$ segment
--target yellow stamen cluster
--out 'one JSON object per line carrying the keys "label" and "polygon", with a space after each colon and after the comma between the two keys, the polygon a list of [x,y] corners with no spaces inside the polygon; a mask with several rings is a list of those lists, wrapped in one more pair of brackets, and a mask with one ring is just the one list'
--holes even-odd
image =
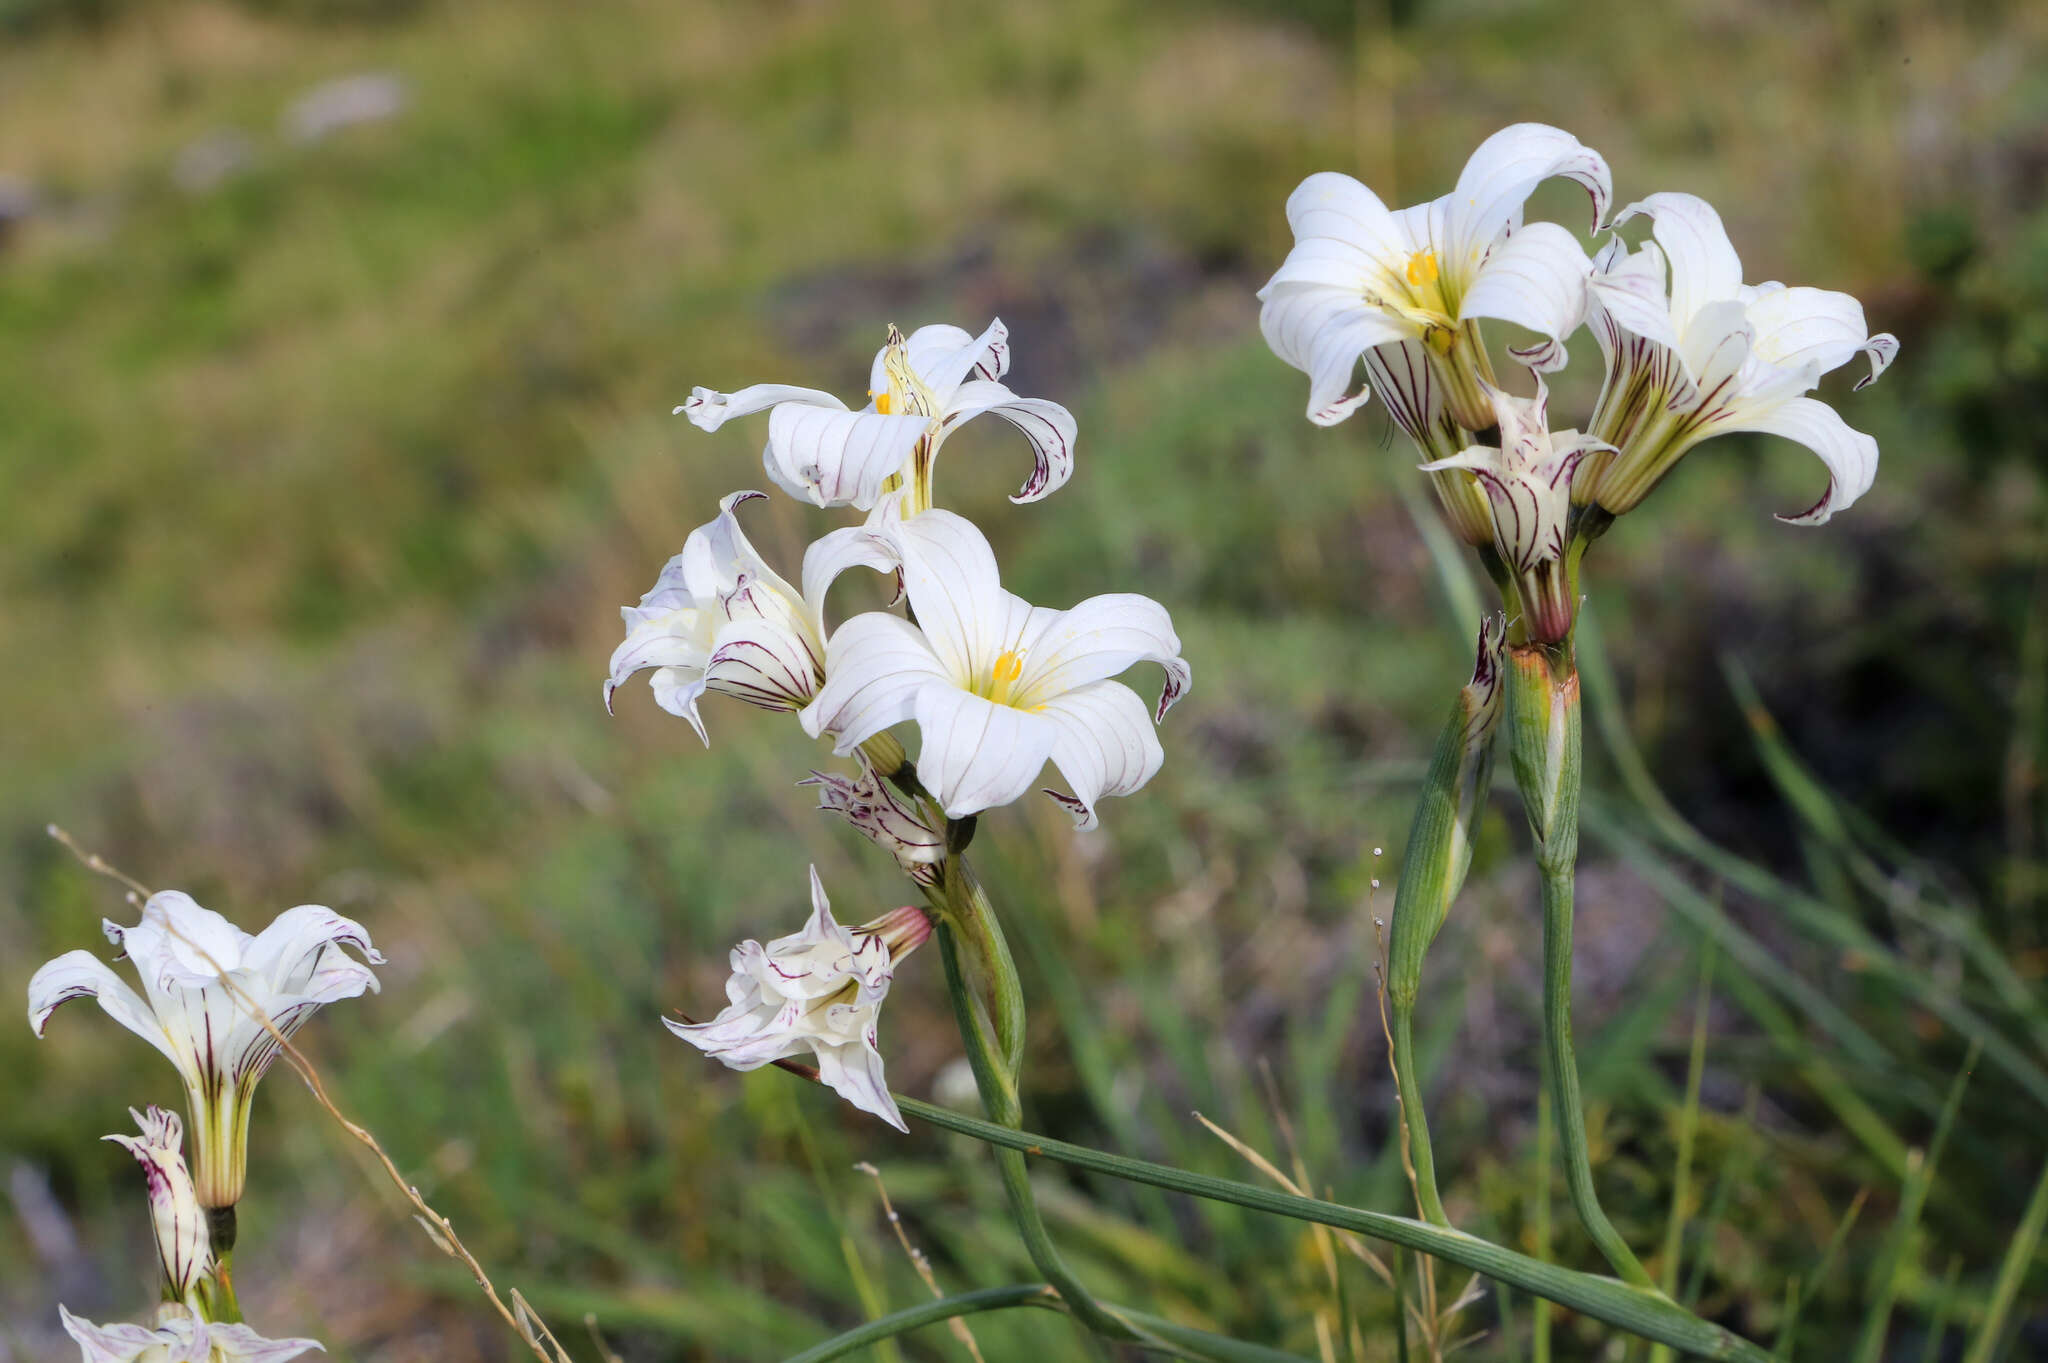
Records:
{"label": "yellow stamen cluster", "polygon": [[1001,654],[993,665],[987,698],[998,704],[1009,704],[1017,680],[1021,677],[1024,653],[1012,650]]}

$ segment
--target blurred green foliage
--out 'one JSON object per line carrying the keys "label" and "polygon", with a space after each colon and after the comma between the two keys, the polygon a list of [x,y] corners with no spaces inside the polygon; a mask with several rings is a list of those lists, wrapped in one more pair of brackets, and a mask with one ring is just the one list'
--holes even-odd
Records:
{"label": "blurred green foliage", "polygon": [[[942,495],[989,526],[1015,590],[1052,605],[1110,588],[1148,592],[1174,610],[1198,684],[1166,725],[1167,769],[1082,838],[1049,806],[991,815],[977,844],[1033,987],[1030,1119],[1037,1128],[1221,1173],[1244,1172],[1189,1109],[1278,1154],[1282,1110],[1316,1189],[1381,1209],[1406,1207],[1369,963],[1415,776],[1469,637],[1399,489],[1414,482],[1376,410],[1328,432],[1304,422],[1305,382],[1264,351],[1251,293],[1285,252],[1284,195],[1312,169],[1353,169],[1398,203],[1441,193],[1479,137],[1518,117],[1560,122],[1609,156],[1622,200],[1682,187],[1719,203],[1752,276],[1850,289],[1905,353],[1874,390],[1826,389],[1885,450],[1877,490],[1822,532],[1791,530],[1764,513],[1808,503],[1819,471],[1790,446],[1717,440],[1600,544],[1587,579],[1618,683],[1604,695],[1677,812],[1734,863],[1689,844],[1622,765],[1605,781],[1581,896],[1581,1045],[1607,1204],[1635,1246],[1660,1243],[1673,1180],[1702,927],[1720,904],[1759,954],[1719,954],[1680,1276],[1714,1317],[1770,1341],[1797,1278],[1799,1357],[1844,1357],[1889,1284],[1891,1357],[1917,1357],[1936,1320],[1974,1329],[2041,1156],[2039,1109],[2007,1070],[1980,1063],[1917,1227],[1894,1254],[1902,1148],[1924,1144],[1967,1043],[1943,1007],[1963,1004],[2040,1066],[2048,699],[2042,523],[2048,348],[2048,16],[2034,5],[1590,8],[1554,2],[1162,7],[1061,0],[970,13],[932,3],[0,4],[0,168],[31,191],[0,241],[0,772],[0,979],[10,988],[129,909],[41,834],[53,818],[152,885],[182,887],[249,926],[308,899],[363,918],[392,960],[381,997],[335,1008],[306,1035],[338,1092],[486,1259],[588,1357],[586,1310],[625,1358],[767,1358],[923,1293],[853,1161],[873,1160],[948,1291],[1028,1273],[980,1151],[926,1132],[904,1139],[772,1073],[740,1080],[674,1042],[655,1017],[716,1003],[728,943],[797,924],[808,857],[849,915],[908,896],[791,783],[826,757],[784,720],[711,699],[709,751],[632,687],[608,719],[597,696],[617,617],[728,489],[761,483],[756,423],[706,437],[665,414],[692,386],[790,380],[855,393],[886,322],[1010,323],[1018,391],[1067,402],[1083,422],[1077,478],[1044,506],[1008,507],[1025,459],[1007,432],[970,429],[948,444]],[[0,1027],[12,1216],[0,1216],[0,1342],[25,1359],[51,1348],[55,1299],[109,1320],[141,1310],[149,1263],[132,1169],[96,1137],[173,1088],[163,1064],[102,1017],[74,1007],[43,1041]],[[480,1303],[282,1073],[259,1101],[243,1292],[259,1325],[319,1336],[343,1360],[508,1357]],[[1533,1248],[1535,911],[1517,815],[1503,802],[1430,968],[1424,1035],[1447,1198],[1464,1225]],[[1059,1234],[1105,1295],[1304,1351],[1337,1307],[1305,1229],[1044,1172]],[[912,959],[883,1024],[893,1081],[929,1094],[956,1054],[935,969]],[[369,70],[404,82],[399,113],[301,142],[281,120],[320,83]],[[1087,1349],[1055,1318],[978,1319],[990,1359]],[[763,550],[789,565],[827,519],[781,501],[746,513]],[[1371,1358],[1394,1358],[1392,1298],[1360,1271],[1346,1292]],[[1530,1304],[1488,1299],[1473,1357],[1522,1357]],[[24,1189],[46,1183],[81,1242],[71,1257],[35,1245]],[[1555,386],[1557,413],[1584,409],[1598,374],[1589,346]],[[2008,1358],[2045,1345],[2025,1293]],[[1559,1356],[1595,1356],[1597,1331],[1563,1320]],[[1869,1202],[1821,1277],[1827,1243],[1860,1190]],[[1536,206],[1578,226],[1580,204],[1546,189]],[[1754,702],[1733,699],[1721,659],[1755,679]],[[957,1356],[937,1330],[905,1356]],[[1559,1216],[1557,1255],[1590,1262]]]}

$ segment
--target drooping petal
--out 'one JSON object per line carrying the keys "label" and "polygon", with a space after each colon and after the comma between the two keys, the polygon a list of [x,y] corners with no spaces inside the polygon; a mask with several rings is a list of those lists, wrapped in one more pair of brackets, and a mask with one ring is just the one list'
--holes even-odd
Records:
{"label": "drooping petal", "polygon": [[984,412],[1003,419],[1024,434],[1031,446],[1035,457],[1034,470],[1011,500],[1020,505],[1040,500],[1063,485],[1072,474],[1077,423],[1067,408],[1048,400],[1019,398],[1002,384],[984,380],[961,383],[946,407],[943,422],[948,429]]}
{"label": "drooping petal", "polygon": [[813,738],[829,733],[835,736],[835,752],[844,756],[876,732],[914,717],[914,695],[927,684],[954,684],[921,631],[902,618],[878,611],[855,616],[834,632],[827,651],[826,681],[813,702],[798,715],[803,727]]}
{"label": "drooping petal", "polygon": [[1755,331],[1754,348],[1759,355],[1782,368],[1810,369],[1817,375],[1833,371],[1860,353],[1870,356],[1871,371],[1855,385],[1860,391],[1878,378],[1896,354],[1898,342],[1888,334],[1869,335],[1862,305],[1847,293],[1797,286],[1760,292],[1748,302],[1747,316]]}
{"label": "drooping petal", "polygon": [[690,398],[674,409],[672,414],[683,414],[695,425],[708,432],[715,431],[727,420],[756,413],[784,403],[793,403],[845,411],[845,404],[832,394],[818,390],[786,385],[764,384],[751,386],[733,393],[723,393],[700,386],[693,388]]}
{"label": "drooping petal", "polygon": [[799,711],[814,698],[821,683],[825,661],[807,635],[770,618],[733,619],[719,629],[703,675],[704,685],[762,708],[779,711]]}
{"label": "drooping petal", "polygon": [[1611,178],[1605,158],[1562,129],[1538,123],[1520,123],[1504,128],[1481,143],[1466,164],[1453,191],[1444,200],[1447,232],[1441,243],[1453,260],[1474,260],[1491,246],[1503,229],[1519,228],[1525,203],[1539,183],[1559,175],[1579,183],[1591,195],[1593,228],[1600,227],[1611,200]]}
{"label": "drooping petal", "polygon": [[899,565],[896,548],[888,538],[863,525],[838,527],[807,547],[802,566],[803,598],[806,610],[821,639],[830,639],[823,610],[830,587],[846,570],[858,566],[885,573],[894,572]]}
{"label": "drooping petal", "polygon": [[[338,962],[355,963],[339,948],[348,947],[360,952],[368,966],[386,964],[385,959],[373,946],[366,929],[359,923],[320,905],[300,905],[283,912],[254,939],[244,956],[244,965],[264,976],[272,990],[279,993],[303,993],[321,970],[331,971]],[[379,990],[377,978],[361,965],[356,993]]]}
{"label": "drooping petal", "polygon": [[916,763],[920,781],[932,791],[949,818],[959,818],[1013,802],[1031,786],[1050,755],[1058,727],[1047,717],[993,702],[953,685],[926,685],[915,694],[915,715],[923,741]]}
{"label": "drooping petal", "polygon": [[1717,211],[1704,200],[1686,193],[1660,192],[1629,205],[1614,217],[1616,226],[1641,213],[1653,218],[1653,233],[1670,265],[1670,308],[1675,329],[1682,335],[1702,308],[1714,302],[1737,298],[1742,285],[1742,266]]}
{"label": "drooping petal", "polygon": [[29,1022],[37,1037],[42,1036],[49,1016],[56,1008],[72,999],[95,997],[104,1011],[127,1029],[146,1040],[178,1065],[184,1063],[150,1006],[137,992],[90,952],[75,949],[52,960],[36,970],[28,986]]}
{"label": "drooping petal", "polygon": [[789,403],[774,408],[764,460],[769,477],[791,494],[823,507],[849,504],[863,510],[873,506],[888,479],[901,472],[918,440],[926,434],[930,423],[925,416],[853,412]]}
{"label": "drooping petal", "polygon": [[1280,284],[1264,292],[1260,316],[1261,331],[1277,358],[1309,375],[1311,381],[1307,415],[1314,424],[1328,426],[1342,421],[1370,398],[1370,389],[1362,385],[1352,390],[1353,375],[1362,354],[1376,347],[1413,339],[1418,329],[1363,301],[1357,290],[1310,284]]}
{"label": "drooping petal", "polygon": [[758,583],[788,602],[797,599],[797,590],[780,577],[750,543],[736,517],[737,508],[754,500],[767,500],[766,494],[748,489],[729,493],[719,501],[719,515],[690,533],[677,560],[683,582],[695,605],[723,604],[728,615],[745,614],[746,605],[727,600],[750,583]]}
{"label": "drooping petal", "polygon": [[1515,230],[1486,260],[1460,305],[1460,320],[1481,317],[1496,318],[1528,328],[1543,338],[1529,347],[1509,349],[1511,354],[1538,372],[1552,372],[1566,364],[1565,339],[1578,327],[1586,308],[1586,282],[1591,270],[1591,259],[1570,231],[1553,223],[1539,222]]}
{"label": "drooping petal", "polygon": [[1829,487],[1812,507],[1800,514],[1778,517],[1790,524],[1819,526],[1860,498],[1873,483],[1879,455],[1876,439],[1848,427],[1831,406],[1802,396],[1760,412],[1738,416],[1720,429],[1751,431],[1782,436],[1808,447],[1824,462],[1829,474]]}
{"label": "drooping petal", "polygon": [[1453,453],[1462,445],[1462,432],[1448,410],[1442,380],[1423,343],[1411,340],[1377,346],[1365,351],[1362,358],[1370,389],[1379,393],[1393,420],[1422,449],[1440,456]]}
{"label": "drooping petal", "polygon": [[[626,607],[630,632],[612,654],[603,693],[607,710],[611,711],[614,692],[633,675],[646,668],[685,669],[698,681],[708,660],[713,633],[705,612],[690,606],[681,609],[653,612]],[[666,688],[672,700],[662,705],[673,713],[685,713],[673,705],[674,685]],[[658,701],[664,687],[656,686]],[[693,702],[684,708],[694,709]]]}
{"label": "drooping petal", "polygon": [[1071,796],[1050,790],[1046,792],[1074,815],[1079,829],[1093,829],[1097,824],[1095,805],[1102,796],[1126,796],[1143,786],[1163,764],[1163,752],[1144,702],[1134,691],[1116,681],[1099,681],[1068,692],[1044,704],[1041,711],[1058,726],[1051,757],[1072,790]]}
{"label": "drooping petal", "polygon": [[909,1129],[886,1085],[883,1073],[883,1062],[874,1041],[817,1048],[819,1079],[855,1107],[875,1115],[907,1135]]}
{"label": "drooping petal", "polygon": [[1183,693],[1191,680],[1191,668],[1180,656],[1180,642],[1163,605],[1140,594],[1120,593],[1091,597],[1053,618],[1026,653],[1016,689],[1017,703],[1028,707],[1047,703],[1060,695],[1119,674],[1141,661],[1157,662],[1165,669],[1166,679],[1156,712],[1159,720]]}

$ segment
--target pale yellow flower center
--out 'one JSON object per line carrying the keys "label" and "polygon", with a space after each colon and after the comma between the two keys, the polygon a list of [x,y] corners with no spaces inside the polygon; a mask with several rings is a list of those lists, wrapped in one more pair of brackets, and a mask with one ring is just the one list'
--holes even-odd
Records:
{"label": "pale yellow flower center", "polygon": [[1011,704],[1016,682],[1021,677],[1024,654],[1020,651],[1012,650],[1000,654],[993,667],[986,698],[997,704]]}

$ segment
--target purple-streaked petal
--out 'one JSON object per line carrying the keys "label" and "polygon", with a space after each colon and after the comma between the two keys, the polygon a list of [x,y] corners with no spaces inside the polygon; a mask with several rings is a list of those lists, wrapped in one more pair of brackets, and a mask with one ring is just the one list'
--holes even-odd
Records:
{"label": "purple-streaked petal", "polygon": [[1487,317],[1508,321],[1537,333],[1541,339],[1530,347],[1509,350],[1521,361],[1541,373],[1561,368],[1567,360],[1564,342],[1581,322],[1586,306],[1586,284],[1592,261],[1571,231],[1552,223],[1539,222],[1517,229],[1488,256],[1460,306],[1460,319]]}
{"label": "purple-streaked petal", "polygon": [[1079,829],[1093,829],[1097,824],[1095,805],[1104,796],[1125,796],[1141,788],[1163,764],[1163,752],[1144,701],[1129,688],[1115,681],[1099,681],[1068,692],[1044,704],[1040,710],[1058,726],[1051,756],[1073,793],[1069,798],[1048,791],[1075,816]]}
{"label": "purple-streaked petal", "polygon": [[819,506],[851,505],[864,510],[874,505],[888,479],[902,471],[918,441],[931,425],[927,416],[838,411],[792,403],[781,405],[772,412],[764,464],[771,479],[793,495]]}
{"label": "purple-streaked petal", "polygon": [[819,1046],[816,1051],[820,1080],[855,1107],[878,1117],[905,1134],[908,1128],[886,1085],[882,1060],[874,1044],[865,1040],[860,1044]]}
{"label": "purple-streaked petal", "polygon": [[145,999],[104,963],[87,951],[72,950],[38,968],[28,985],[29,1023],[40,1038],[52,1011],[67,1001],[88,997],[95,998],[106,1013],[181,1066],[185,1062],[166,1037],[165,1029]]}
{"label": "purple-streaked petal", "polygon": [[1873,484],[1880,451],[1874,438],[1848,427],[1834,409],[1815,399],[1799,397],[1759,413],[1739,416],[1720,428],[1778,435],[1804,445],[1821,459],[1829,473],[1829,486],[1815,504],[1803,513],[1778,518],[1795,525],[1820,525],[1858,500]]}
{"label": "purple-streaked petal", "polygon": [[1035,456],[1034,470],[1011,500],[1018,505],[1040,500],[1063,485],[1072,474],[1077,423],[1067,408],[1048,400],[1019,398],[1000,383],[977,379],[960,385],[945,410],[944,420],[948,430],[982,412],[999,417],[1018,429],[1028,440]]}
{"label": "purple-streaked petal", "polygon": [[1761,292],[1748,303],[1747,316],[1755,332],[1754,349],[1759,356],[1784,369],[1812,369],[1817,375],[1833,371],[1861,353],[1870,356],[1871,372],[1856,383],[1859,390],[1877,379],[1897,353],[1897,340],[1889,335],[1870,336],[1861,303],[1847,293],[1804,287],[1790,287]]}
{"label": "purple-streaked petal", "polygon": [[1180,643],[1166,609],[1157,602],[1140,594],[1118,593],[1092,597],[1053,617],[1027,651],[1016,687],[1017,703],[1028,707],[1047,703],[1060,695],[1119,674],[1141,661],[1157,662],[1166,670],[1166,680],[1156,712],[1160,719],[1186,690],[1191,678],[1191,668],[1180,656]]}
{"label": "purple-streaked petal", "polygon": [[1417,328],[1364,302],[1357,290],[1291,283],[1271,287],[1263,296],[1260,318],[1261,331],[1277,358],[1307,374],[1311,380],[1307,414],[1312,423],[1328,426],[1342,421],[1369,399],[1371,390],[1362,385],[1353,390],[1352,380],[1361,355],[1376,347],[1414,338]]}
{"label": "purple-streaked petal", "polygon": [[704,685],[767,710],[802,710],[815,696],[822,680],[824,661],[809,638],[779,622],[759,617],[729,621],[719,629],[703,674]]}
{"label": "purple-streaked petal", "polygon": [[1519,227],[1527,199],[1541,182],[1557,176],[1569,178],[1587,190],[1592,200],[1592,223],[1596,231],[1604,219],[1611,199],[1611,177],[1605,159],[1564,130],[1536,122],[1509,125],[1485,140],[1472,154],[1451,194],[1441,200],[1446,210],[1446,233],[1440,244],[1452,261],[1474,258],[1492,245],[1503,229]]}

